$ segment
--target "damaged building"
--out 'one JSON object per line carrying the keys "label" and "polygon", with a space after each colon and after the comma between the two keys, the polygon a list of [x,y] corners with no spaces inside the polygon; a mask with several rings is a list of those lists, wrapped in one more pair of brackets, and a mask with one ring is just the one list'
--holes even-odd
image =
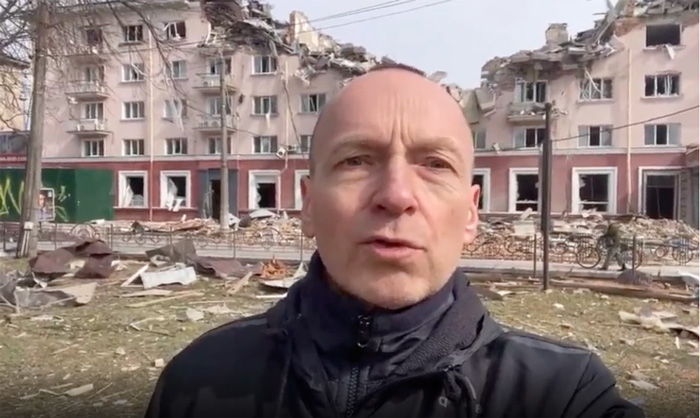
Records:
{"label": "damaged building", "polygon": [[494,58],[482,67],[482,85],[460,97],[465,115],[473,127],[477,158],[475,181],[483,185],[482,210],[494,212],[537,211],[540,205],[539,180],[539,157],[545,136],[544,103],[552,102],[553,174],[553,212],[576,213],[594,211],[607,214],[642,213],[654,218],[674,218],[698,225],[697,155],[698,151],[698,0],[620,0],[589,30],[571,36],[565,23],[551,24],[545,31],[544,46],[536,50],[518,52],[510,56]]}
{"label": "damaged building", "polygon": [[318,112],[347,81],[388,59],[372,56],[363,47],[341,43],[314,30],[303,13],[293,12],[286,23],[272,19],[270,6],[262,2],[157,0],[139,4],[140,14],[122,11],[117,22],[113,10],[96,6],[82,12],[91,14],[91,26],[76,28],[76,41],[50,70],[45,132],[52,134],[43,147],[45,167],[111,169],[114,183],[104,199],[113,199],[115,219],[158,220],[219,216],[222,119],[226,127],[229,174],[229,206],[234,214],[260,208],[293,211],[301,208],[299,181],[308,171],[306,156]]}

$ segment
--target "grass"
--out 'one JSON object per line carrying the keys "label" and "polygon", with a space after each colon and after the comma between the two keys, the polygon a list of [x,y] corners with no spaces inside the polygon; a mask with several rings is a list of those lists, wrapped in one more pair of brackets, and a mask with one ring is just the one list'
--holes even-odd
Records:
{"label": "grass", "polygon": [[[227,297],[225,285],[219,280],[202,281],[188,288],[202,292],[202,296],[180,299],[134,309],[126,305],[158,298],[122,298],[118,296],[136,290],[120,288],[118,283],[132,271],[133,266],[115,278],[100,282],[95,298],[86,306],[70,308],[54,307],[41,311],[26,311],[17,315],[11,310],[0,311],[4,316],[0,338],[0,388],[2,409],[17,416],[142,416],[161,368],[155,366],[158,358],[166,362],[190,341],[205,331],[235,318],[263,311],[275,302],[254,298],[263,291],[253,282],[236,295]],[[594,293],[553,291],[546,293],[535,292],[512,295],[501,301],[485,303],[492,314],[504,324],[561,339],[595,350],[617,376],[620,388],[625,397],[642,403],[649,416],[698,417],[698,350],[682,339],[677,349],[674,337],[620,324],[617,312],[644,306],[676,313],[682,323],[697,326],[697,306],[603,296]],[[196,322],[177,320],[189,308],[204,310],[208,307],[226,305],[232,312],[228,314],[205,314],[204,320]],[[647,381],[659,387],[654,390],[641,390],[629,384],[631,373],[644,375]],[[65,390],[92,383],[94,390],[76,397],[61,395]],[[139,324],[141,331],[131,328],[128,324],[145,320]],[[24,264],[13,261],[13,268],[23,268]]]}

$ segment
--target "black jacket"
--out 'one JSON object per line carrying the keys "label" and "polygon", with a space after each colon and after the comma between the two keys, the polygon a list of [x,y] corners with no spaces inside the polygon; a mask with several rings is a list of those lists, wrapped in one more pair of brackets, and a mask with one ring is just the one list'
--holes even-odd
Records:
{"label": "black jacket", "polygon": [[469,417],[643,417],[641,410],[621,398],[616,390],[614,378],[598,357],[586,350],[536,336],[504,329],[491,318],[464,279],[456,274],[439,294],[400,312],[366,312],[359,303],[331,289],[324,277],[324,268],[317,254],[313,256],[308,275],[290,289],[288,296],[265,314],[232,322],[207,333],[187,347],[170,362],[161,375],[145,417]]}

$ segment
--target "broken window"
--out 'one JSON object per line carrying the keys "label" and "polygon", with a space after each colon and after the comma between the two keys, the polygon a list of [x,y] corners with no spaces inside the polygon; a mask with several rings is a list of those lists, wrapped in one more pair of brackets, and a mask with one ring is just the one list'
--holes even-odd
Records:
{"label": "broken window", "polygon": [[122,82],[136,82],[145,80],[145,68],[143,63],[133,63],[129,64],[124,64],[122,67]]}
{"label": "broken window", "polygon": [[145,154],[145,139],[123,139],[123,155],[128,156],[139,156]]}
{"label": "broken window", "polygon": [[[208,74],[213,75],[219,75],[221,66],[221,59],[210,59],[208,63]],[[228,58],[224,58],[225,70],[225,74],[231,74],[232,70],[232,62],[230,57],[226,57]]]}
{"label": "broken window", "polygon": [[[220,116],[221,114],[222,103],[221,97],[212,97],[207,99],[207,111],[208,115],[213,116]],[[226,101],[226,114],[231,116],[232,112],[231,98],[229,97]]]}
{"label": "broken window", "polygon": [[253,74],[268,74],[275,73],[278,67],[277,58],[273,56],[255,56],[253,59],[254,62],[253,67]]}
{"label": "broken window", "polygon": [[300,152],[303,153],[309,153],[310,151],[311,145],[312,135],[301,135],[300,138]]}
{"label": "broken window", "polygon": [[514,148],[518,149],[527,148],[537,148],[541,145],[545,138],[546,134],[546,128],[527,128],[518,130],[515,133]]}
{"label": "broken window", "polygon": [[277,107],[277,96],[255,96],[253,99],[253,115],[276,115],[278,110]]}
{"label": "broken window", "polygon": [[170,62],[170,75],[172,79],[185,79],[187,76],[187,62],[184,60],[176,60]]}
{"label": "broken window", "polygon": [[183,21],[178,21],[176,22],[169,22],[164,25],[164,30],[166,39],[175,40],[186,38],[187,34],[186,33],[186,23]]}
{"label": "broken window", "polygon": [[644,203],[645,214],[651,218],[656,219],[675,219],[677,210],[676,206],[678,177],[677,174],[658,174],[644,173]]}
{"label": "broken window", "polygon": [[86,103],[83,107],[83,119],[99,120],[104,118],[104,103]]}
{"label": "broken window", "polygon": [[88,82],[100,82],[104,81],[104,66],[88,66],[83,68],[83,81]]}
{"label": "broken window", "polygon": [[103,39],[102,30],[98,28],[89,28],[85,30],[85,41],[88,46],[99,46],[103,43]]}
{"label": "broken window", "polygon": [[144,36],[143,25],[130,25],[123,27],[123,42],[128,43],[132,43],[143,42]]}
{"label": "broken window", "polygon": [[665,24],[663,25],[650,25],[646,26],[646,46],[651,47],[663,45],[681,45],[681,26],[678,24]]}
{"label": "broken window", "polygon": [[164,118],[169,119],[181,118],[187,116],[187,109],[188,107],[186,99],[170,99],[164,101]]}
{"label": "broken window", "polygon": [[673,145],[677,146],[681,144],[680,137],[681,123],[672,123],[670,124],[651,124],[645,125],[644,144],[647,146],[664,146]]}
{"label": "broken window", "polygon": [[478,205],[478,210],[483,210],[484,206],[483,207],[484,201],[484,193],[485,195],[484,185],[485,175],[483,174],[473,174],[473,177],[472,184],[480,186],[480,193]]}
{"label": "broken window", "polygon": [[547,82],[545,81],[528,82],[524,81],[517,81],[515,86],[514,99],[515,102],[524,103],[545,103],[547,96]]}
{"label": "broken window", "polygon": [[610,174],[604,173],[593,173],[591,174],[579,174],[578,178],[579,190],[579,204],[578,211],[593,211],[605,213],[610,212],[611,205],[610,198]]}
{"label": "broken window", "polygon": [[608,78],[587,78],[580,81],[579,100],[583,101],[587,101],[611,99],[613,98],[613,80]]}
{"label": "broken window", "polygon": [[121,178],[120,187],[121,187],[120,194],[120,198],[119,207],[145,207],[147,202],[146,201],[145,193],[146,187],[146,176],[143,174],[135,174],[120,173]]}
{"label": "broken window", "polygon": [[486,131],[484,130],[478,130],[472,132],[474,147],[475,150],[482,150],[486,149]]}
{"label": "broken window", "polygon": [[254,180],[255,190],[256,194],[255,195],[256,201],[254,207],[261,209],[263,208],[268,209],[277,209],[277,177],[273,175],[257,175]]}
{"label": "broken window", "polygon": [[530,209],[533,211],[537,212],[539,208],[538,174],[516,174],[515,178],[516,182],[515,212],[522,212]]}
{"label": "broken window", "polygon": [[578,143],[579,147],[608,147],[612,146],[612,126],[606,126],[579,126],[579,132]]}
{"label": "broken window", "polygon": [[87,139],[89,140],[84,140],[83,145],[83,157],[93,157],[104,156],[104,140],[96,139]]}
{"label": "broken window", "polygon": [[662,97],[675,96],[680,94],[680,74],[664,74],[662,75],[657,75],[645,76],[645,97]]}
{"label": "broken window", "polygon": [[322,109],[326,102],[326,94],[305,94],[301,96],[301,113],[317,113]]}
{"label": "broken window", "polygon": [[[221,137],[209,137],[208,140],[208,154],[221,154],[222,151],[221,146],[222,144]],[[231,138],[227,136],[227,145],[228,153],[231,154]]]}
{"label": "broken window", "polygon": [[176,210],[183,206],[187,206],[189,202],[188,194],[189,186],[189,177],[185,174],[171,174],[163,174],[160,181],[165,183],[161,185],[163,195],[161,197],[161,201],[163,206],[171,210]]}
{"label": "broken window", "polygon": [[271,154],[276,153],[278,148],[277,143],[277,136],[255,136],[253,139],[253,153],[258,154]]}
{"label": "broken window", "polygon": [[188,154],[187,138],[166,138],[166,155],[184,155]]}

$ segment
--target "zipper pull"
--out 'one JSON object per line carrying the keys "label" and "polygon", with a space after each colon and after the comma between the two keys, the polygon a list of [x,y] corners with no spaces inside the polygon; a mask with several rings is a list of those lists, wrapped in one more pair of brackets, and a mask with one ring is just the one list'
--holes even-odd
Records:
{"label": "zipper pull", "polygon": [[357,347],[362,349],[366,347],[369,343],[370,339],[371,317],[362,315],[357,318],[358,322],[357,337]]}

